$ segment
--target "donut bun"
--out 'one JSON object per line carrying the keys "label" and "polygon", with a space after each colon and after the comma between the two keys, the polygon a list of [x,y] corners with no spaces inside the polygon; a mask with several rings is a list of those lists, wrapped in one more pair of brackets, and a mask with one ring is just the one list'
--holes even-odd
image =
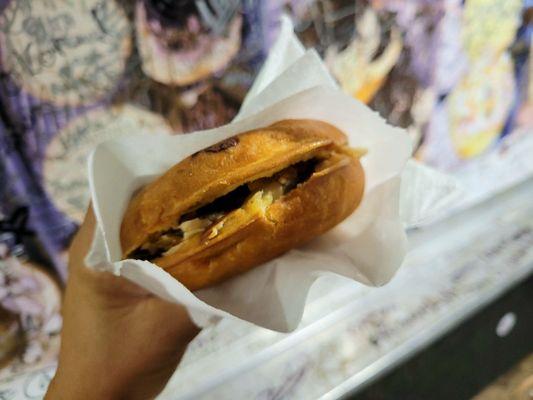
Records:
{"label": "donut bun", "polygon": [[177,164],[160,177],[134,195],[124,215],[120,234],[124,259],[131,258],[149,260],[164,269],[192,291],[214,285],[272,259],[295,247],[299,246],[334,227],[352,213],[360,203],[364,190],[364,172],[359,160],[365,151],[348,148],[346,136],[334,126],[315,120],[284,120],[267,127],[239,134],[190,156]]}

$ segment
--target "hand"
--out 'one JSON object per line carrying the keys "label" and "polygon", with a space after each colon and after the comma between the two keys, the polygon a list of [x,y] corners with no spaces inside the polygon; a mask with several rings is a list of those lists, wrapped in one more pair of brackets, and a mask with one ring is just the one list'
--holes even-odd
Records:
{"label": "hand", "polygon": [[45,399],[146,399],[155,397],[163,388],[177,366],[188,344],[199,331],[191,321],[184,308],[155,297],[131,282],[106,272],[95,271],[86,267],[83,261],[91,243],[95,227],[95,219],[91,206],[85,219],[69,250],[69,273],[63,305],[63,325],[58,368]]}

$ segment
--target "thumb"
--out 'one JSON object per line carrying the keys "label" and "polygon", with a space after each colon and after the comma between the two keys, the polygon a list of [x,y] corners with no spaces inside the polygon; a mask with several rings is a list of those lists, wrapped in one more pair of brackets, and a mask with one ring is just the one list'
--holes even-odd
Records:
{"label": "thumb", "polygon": [[92,206],[92,203],[90,203],[83,222],[80,226],[78,231],[74,237],[69,250],[69,266],[83,264],[83,260],[91,245],[94,235],[96,225],[96,221]]}

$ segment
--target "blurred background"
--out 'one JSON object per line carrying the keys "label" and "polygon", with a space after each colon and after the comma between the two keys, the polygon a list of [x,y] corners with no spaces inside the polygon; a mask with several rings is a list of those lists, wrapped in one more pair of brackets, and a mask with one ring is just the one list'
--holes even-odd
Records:
{"label": "blurred background", "polygon": [[[468,398],[483,390],[488,399],[532,395],[533,353],[533,281],[533,84],[530,58],[533,21],[532,0],[195,0],[0,0],[0,398],[41,398],[53,372],[59,344],[61,295],[67,273],[66,249],[89,204],[85,162],[92,148],[101,141],[121,135],[160,132],[183,134],[223,125],[234,117],[276,37],[281,14],[290,15],[302,44],[316,49],[342,89],[383,116],[389,123],[406,129],[415,142],[414,158],[456,177],[466,189],[464,198],[441,219],[409,232],[412,249],[399,276],[390,285],[373,291],[341,280],[325,280],[312,291],[302,327],[293,335],[283,335],[228,321],[199,337],[186,358],[187,372],[178,371],[163,396],[168,398],[255,398],[268,399],[358,396],[362,398]],[[229,366],[227,349],[243,355],[247,365],[236,361]],[[499,377],[499,385],[510,391],[492,392],[486,388]],[[175,389],[186,380],[189,392],[181,393]],[[424,280],[423,287],[412,290],[412,281]],[[250,384],[241,383],[244,369]],[[503,376],[514,367],[517,373]]]}

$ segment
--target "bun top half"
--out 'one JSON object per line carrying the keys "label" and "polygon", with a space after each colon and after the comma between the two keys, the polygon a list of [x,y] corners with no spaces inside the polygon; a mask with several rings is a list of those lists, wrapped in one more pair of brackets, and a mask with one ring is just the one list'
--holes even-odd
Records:
{"label": "bun top half", "polygon": [[146,186],[133,197],[124,215],[120,234],[124,258],[126,257],[151,237],[174,226],[181,216],[230,192],[242,184],[272,175],[290,165],[315,157],[320,154],[347,144],[347,138],[339,129],[327,123],[315,120],[284,120],[267,127],[239,134],[192,155],[175,165],[153,182]]}

